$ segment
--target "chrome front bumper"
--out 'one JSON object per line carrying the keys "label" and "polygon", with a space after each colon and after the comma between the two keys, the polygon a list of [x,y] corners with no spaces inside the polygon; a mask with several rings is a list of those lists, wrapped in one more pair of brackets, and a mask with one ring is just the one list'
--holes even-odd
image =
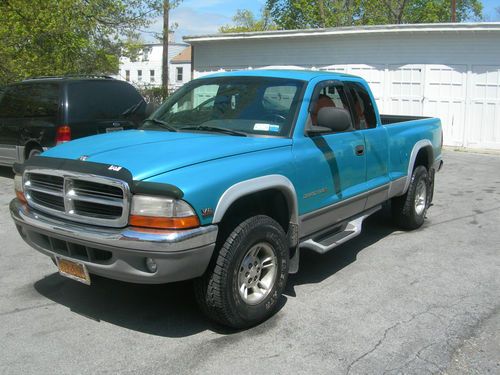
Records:
{"label": "chrome front bumper", "polygon": [[[123,228],[105,228],[64,221],[36,211],[14,198],[10,204],[11,215],[21,236],[30,246],[54,259],[57,256],[72,259],[85,264],[91,273],[118,280],[139,283],[163,283],[191,279],[202,275],[207,267],[214,250],[218,227],[214,225],[181,231],[163,230],[152,232],[143,232],[131,227]],[[146,266],[146,258],[152,258],[157,264],[157,272],[149,272]]]}

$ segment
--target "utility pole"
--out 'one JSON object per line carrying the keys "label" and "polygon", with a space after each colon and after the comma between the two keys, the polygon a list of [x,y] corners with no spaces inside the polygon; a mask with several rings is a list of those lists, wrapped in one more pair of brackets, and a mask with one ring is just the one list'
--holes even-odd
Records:
{"label": "utility pole", "polygon": [[162,64],[162,84],[163,94],[166,95],[168,94],[168,88],[169,66],[168,56],[169,40],[169,30],[170,32],[169,23],[170,0],[163,0],[163,41]]}
{"label": "utility pole", "polygon": [[456,0],[451,0],[451,22],[454,23],[456,22]]}

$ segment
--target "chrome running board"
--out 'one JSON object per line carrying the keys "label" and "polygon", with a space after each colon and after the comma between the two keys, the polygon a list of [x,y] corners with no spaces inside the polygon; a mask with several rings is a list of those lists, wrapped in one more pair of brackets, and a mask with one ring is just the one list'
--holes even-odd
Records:
{"label": "chrome running board", "polygon": [[357,236],[361,233],[363,221],[369,216],[383,207],[380,205],[370,209],[367,211],[363,212],[362,216],[354,218],[346,223],[343,229],[328,236],[319,236],[311,238],[300,243],[299,247],[310,249],[318,253],[323,254],[344,243]]}

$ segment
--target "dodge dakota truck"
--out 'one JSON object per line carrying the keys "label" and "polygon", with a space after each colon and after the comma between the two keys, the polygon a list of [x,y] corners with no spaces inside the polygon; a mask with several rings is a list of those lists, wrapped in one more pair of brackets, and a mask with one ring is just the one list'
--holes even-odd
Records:
{"label": "dodge dakota truck", "polygon": [[435,173],[441,168],[442,131],[440,121],[434,118],[380,115],[368,84],[360,77],[321,71],[255,70],[220,73],[191,81],[176,92],[136,130],[92,136],[62,144],[15,166],[15,198],[10,205],[11,215],[22,238],[35,249],[52,258],[62,275],[90,284],[92,275],[136,283],[164,283],[194,279],[194,292],[202,311],[215,321],[234,328],[243,328],[258,324],[275,313],[289,274],[298,271],[301,248],[324,254],[360,234],[363,220],[389,202],[395,222],[406,231],[422,226],[432,199]]}

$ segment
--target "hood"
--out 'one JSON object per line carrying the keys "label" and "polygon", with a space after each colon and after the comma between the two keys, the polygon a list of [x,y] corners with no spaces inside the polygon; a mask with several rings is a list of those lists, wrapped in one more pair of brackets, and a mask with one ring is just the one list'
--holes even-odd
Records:
{"label": "hood", "polygon": [[132,173],[134,180],[142,180],[156,175],[199,163],[235,155],[291,145],[292,140],[283,138],[245,137],[200,133],[187,133],[146,130],[132,130],[88,137],[76,140],[63,144],[44,152],[42,156],[77,160],[84,155],[86,161],[122,166]]}

